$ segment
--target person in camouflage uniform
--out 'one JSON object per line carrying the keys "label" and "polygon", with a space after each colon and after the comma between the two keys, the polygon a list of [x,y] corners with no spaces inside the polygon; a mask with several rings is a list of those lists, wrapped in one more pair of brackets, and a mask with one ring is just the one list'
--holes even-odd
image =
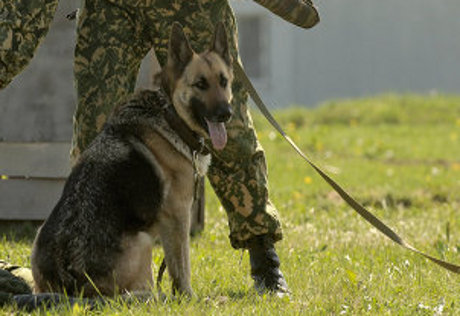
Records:
{"label": "person in camouflage uniform", "polygon": [[[113,107],[133,91],[141,61],[148,51],[153,47],[161,66],[166,63],[170,27],[175,20],[182,24],[194,50],[200,52],[209,44],[215,24],[223,20],[229,34],[231,51],[234,59],[239,61],[235,18],[227,0],[89,0],[84,2],[78,20],[74,67],[78,104],[74,119],[74,132],[71,155],[74,162],[101,129]],[[208,173],[209,180],[227,213],[230,227],[230,240],[233,248],[249,248],[252,275],[258,292],[272,291],[280,294],[288,292],[286,283],[279,268],[280,262],[273,245],[283,237],[278,213],[268,198],[267,169],[263,150],[257,139],[247,107],[248,93],[236,77],[232,88],[234,97],[232,103],[234,114],[228,126],[228,143],[223,151],[213,152],[212,164]],[[306,3],[301,0],[281,0],[275,1],[257,0],[265,7],[297,25],[309,28],[318,22],[318,15],[310,2]],[[47,13],[56,9],[48,3],[40,15],[48,17]],[[35,38],[30,38],[30,42],[39,42],[39,35]],[[1,76],[0,81],[5,82],[9,81]],[[30,56],[21,51],[21,56]]]}
{"label": "person in camouflage uniform", "polygon": [[[112,108],[129,94],[133,92],[140,63],[149,50],[153,47],[160,65],[164,65],[167,57],[170,27],[175,20],[182,24],[194,50],[200,52],[208,47],[215,25],[219,21],[224,21],[229,34],[230,44],[233,57],[237,59],[237,42],[235,36],[235,20],[227,1],[182,1],[158,0],[88,0],[79,17],[77,43],[75,54],[75,75],[78,100],[78,106],[75,114],[72,156],[77,158],[81,151],[85,149],[101,129]],[[236,248],[245,248],[248,239],[255,235],[267,234],[274,242],[281,239],[280,223],[276,211],[268,199],[265,160],[262,149],[257,140],[246,105],[247,93],[236,79],[233,89],[234,95],[232,105],[234,112],[232,119],[227,125],[229,141],[223,151],[213,153],[213,162],[209,171],[209,179],[229,216],[231,243]],[[113,26],[107,30],[107,25]]]}

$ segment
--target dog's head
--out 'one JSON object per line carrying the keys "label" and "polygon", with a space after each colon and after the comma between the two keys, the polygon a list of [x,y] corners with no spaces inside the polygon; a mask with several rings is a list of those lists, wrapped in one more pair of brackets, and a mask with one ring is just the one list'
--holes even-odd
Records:
{"label": "dog's head", "polygon": [[232,67],[232,60],[229,50],[226,32],[223,24],[219,23],[216,27],[214,35],[209,49],[202,53],[198,54],[193,51],[179,23],[174,23],[171,32],[169,46],[168,61],[162,72],[162,85],[168,94],[178,114],[190,128],[205,138],[210,138],[214,148],[220,150],[225,147],[227,140],[227,135],[225,124],[231,117],[232,111],[230,104],[232,97],[231,86],[233,78]]}

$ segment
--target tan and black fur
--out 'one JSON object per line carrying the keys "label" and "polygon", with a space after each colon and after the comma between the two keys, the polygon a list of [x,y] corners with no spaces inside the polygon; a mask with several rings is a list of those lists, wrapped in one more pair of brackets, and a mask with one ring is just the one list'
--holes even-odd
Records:
{"label": "tan and black fur", "polygon": [[222,149],[226,142],[224,123],[229,120],[232,112],[230,107],[232,74],[232,62],[223,25],[218,24],[209,50],[197,55],[191,48],[180,25],[176,23],[172,27],[168,60],[159,77],[162,91],[143,91],[117,107],[99,135],[83,153],[72,170],[59,201],[37,235],[32,252],[32,267],[37,293],[50,292],[65,292],[70,295],[78,295],[83,291],[83,296],[110,295],[127,292],[148,291],[153,285],[151,266],[152,237],[158,232],[162,242],[167,266],[173,282],[173,289],[182,294],[192,295],[190,276],[189,244],[190,210],[193,200],[195,171],[204,175],[210,162],[210,155],[197,154],[195,169],[192,163],[193,151],[163,116],[170,100],[181,121],[198,138],[210,138],[216,150]]}

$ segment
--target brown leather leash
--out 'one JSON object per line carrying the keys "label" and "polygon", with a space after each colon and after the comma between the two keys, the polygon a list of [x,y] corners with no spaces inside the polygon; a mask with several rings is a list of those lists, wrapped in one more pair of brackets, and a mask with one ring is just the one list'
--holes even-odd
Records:
{"label": "brown leather leash", "polygon": [[358,202],[338,184],[319,167],[309,159],[285,132],[268,110],[261,98],[243,69],[242,65],[238,62],[234,62],[234,69],[235,75],[243,84],[248,91],[251,97],[259,109],[269,122],[307,163],[334,189],[350,207],[351,207],[360,215],[373,226],[390,239],[397,244],[428,259],[446,269],[452,272],[459,274],[460,272],[460,266],[439,259],[425,253],[412,246],[405,241],[391,228],[385,224]]}

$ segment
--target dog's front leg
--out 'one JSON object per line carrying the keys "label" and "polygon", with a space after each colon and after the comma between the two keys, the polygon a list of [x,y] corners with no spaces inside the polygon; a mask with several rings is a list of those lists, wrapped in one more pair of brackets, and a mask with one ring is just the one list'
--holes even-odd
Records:
{"label": "dog's front leg", "polygon": [[170,275],[172,279],[173,289],[174,294],[177,291],[181,295],[193,296],[190,277],[191,273],[189,249],[190,213],[191,202],[185,203],[176,197],[173,201],[168,201],[165,205],[169,206],[167,211],[161,213],[160,220],[159,230],[165,255],[166,264]]}

